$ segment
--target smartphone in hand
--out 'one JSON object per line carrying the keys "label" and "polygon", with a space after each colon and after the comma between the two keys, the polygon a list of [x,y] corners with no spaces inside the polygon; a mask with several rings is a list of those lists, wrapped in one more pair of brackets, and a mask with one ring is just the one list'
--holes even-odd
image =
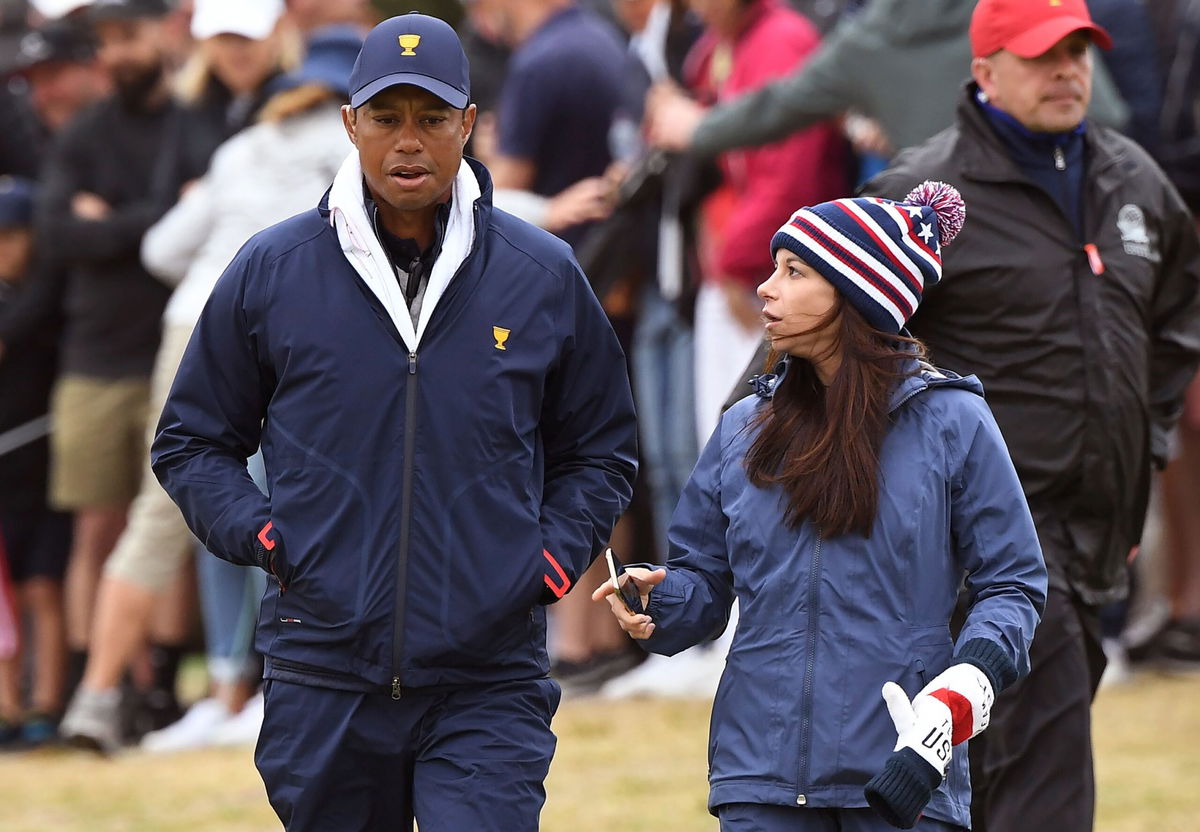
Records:
{"label": "smartphone in hand", "polygon": [[644,612],[641,601],[640,593],[632,576],[626,576],[624,583],[619,578],[625,571],[625,567],[615,556],[611,548],[606,548],[605,556],[610,576],[610,580],[616,596],[631,614],[638,615]]}

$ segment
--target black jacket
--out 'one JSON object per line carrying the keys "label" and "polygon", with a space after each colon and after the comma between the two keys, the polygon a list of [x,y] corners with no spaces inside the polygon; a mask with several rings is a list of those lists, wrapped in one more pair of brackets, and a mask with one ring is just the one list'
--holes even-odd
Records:
{"label": "black jacket", "polygon": [[1125,593],[1125,556],[1141,536],[1151,465],[1165,463],[1168,435],[1200,356],[1200,244],[1189,212],[1160,169],[1139,146],[1112,130],[1089,125],[1086,137],[1083,240],[1051,197],[1017,169],[972,99],[973,84],[959,105],[956,125],[898,156],[890,168],[865,186],[867,194],[899,199],[925,178],[946,181],[960,190],[968,210],[964,230],[944,255],[944,279],[928,292],[909,328],[927,344],[937,365],[979,376],[1023,482],[1054,580],[1068,585],[1089,603],[1102,603]]}
{"label": "black jacket", "polygon": [[[173,117],[174,103],[153,111],[134,112],[125,108],[115,96],[84,110],[58,136],[47,164],[36,217],[40,250],[53,254],[67,271],[66,318],[62,356],[63,372],[103,378],[149,377],[160,338],[160,319],[171,290],[142,268],[139,245],[145,232],[166,209],[153,198],[153,182],[166,131]],[[81,191],[96,194],[107,202],[112,212],[102,220],[81,219],[71,211],[72,198]]]}
{"label": "black jacket", "polygon": [[56,277],[36,265],[24,282],[14,285],[0,282],[0,341],[5,346],[0,362],[0,436],[7,437],[0,441],[0,507],[10,511],[35,509],[44,505],[47,486],[48,444],[43,432],[34,424],[47,414],[51,390],[56,375],[57,343],[60,325],[57,308],[41,298],[56,299],[56,294],[43,292],[43,287]]}
{"label": "black jacket", "polygon": [[164,212],[178,200],[182,186],[204,175],[217,148],[227,140],[253,123],[266,100],[272,79],[265,80],[257,92],[242,101],[236,101],[227,87],[214,77],[210,79],[204,93],[194,102],[177,104],[173,109],[157,159],[153,181],[154,197],[161,201]]}

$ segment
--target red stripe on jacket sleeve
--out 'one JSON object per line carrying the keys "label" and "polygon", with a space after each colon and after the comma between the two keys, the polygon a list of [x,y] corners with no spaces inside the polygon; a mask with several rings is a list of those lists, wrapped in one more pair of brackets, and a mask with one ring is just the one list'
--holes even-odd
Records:
{"label": "red stripe on jacket sleeve", "polygon": [[547,550],[543,549],[543,556],[560,579],[560,583],[556,583],[549,573],[544,575],[544,581],[546,585],[557,598],[561,599],[567,592],[570,588],[571,582],[567,575],[558,562]]}

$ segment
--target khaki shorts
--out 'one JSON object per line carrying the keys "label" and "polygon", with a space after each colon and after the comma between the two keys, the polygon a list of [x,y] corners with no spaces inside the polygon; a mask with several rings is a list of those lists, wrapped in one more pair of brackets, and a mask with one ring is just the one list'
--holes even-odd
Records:
{"label": "khaki shorts", "polygon": [[[164,590],[188,561],[194,550],[194,540],[178,508],[159,484],[150,467],[149,454],[144,452],[142,480],[139,491],[130,508],[127,524],[105,565],[104,575],[116,577],[153,592]],[[145,438],[147,447],[152,443],[157,424],[191,334],[192,326],[167,325],[164,329],[152,376],[149,406],[151,416]]]}
{"label": "khaki shorts", "polygon": [[54,508],[66,511],[88,508],[121,506],[131,501],[137,492],[147,450],[145,440],[150,385],[148,379],[103,379],[65,375],[56,384],[52,398],[51,472],[50,499]]}

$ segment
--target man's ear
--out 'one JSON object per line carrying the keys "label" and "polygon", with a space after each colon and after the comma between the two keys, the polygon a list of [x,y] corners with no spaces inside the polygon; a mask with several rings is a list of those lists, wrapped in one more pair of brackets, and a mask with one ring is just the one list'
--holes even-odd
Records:
{"label": "man's ear", "polygon": [[990,92],[994,87],[993,81],[994,69],[991,61],[986,57],[977,57],[972,60],[971,65],[971,73],[974,80],[984,94],[990,96]]}
{"label": "man's ear", "polygon": [[463,128],[463,139],[464,145],[470,137],[477,117],[477,109],[476,105],[472,103],[463,110],[462,126]]}
{"label": "man's ear", "polygon": [[341,110],[343,124],[351,143],[357,146],[356,136],[357,118],[357,111],[348,105],[342,105]]}

